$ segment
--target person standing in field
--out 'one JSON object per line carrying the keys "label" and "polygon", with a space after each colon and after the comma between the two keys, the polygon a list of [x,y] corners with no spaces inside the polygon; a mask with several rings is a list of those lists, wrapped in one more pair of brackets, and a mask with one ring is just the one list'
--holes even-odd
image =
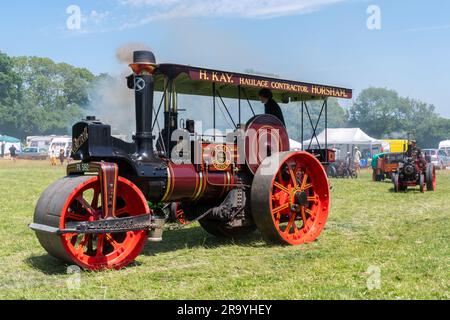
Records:
{"label": "person standing in field", "polygon": [[57,158],[55,150],[55,148],[52,148],[50,154],[50,158],[51,166],[56,166],[57,164]]}
{"label": "person standing in field", "polygon": [[355,167],[358,173],[360,172],[360,164],[362,156],[362,154],[357,146],[356,148],[355,146],[354,163]]}
{"label": "person standing in field", "polygon": [[65,165],[64,164],[65,158],[65,154],[64,149],[60,149],[59,156],[59,158],[61,166]]}
{"label": "person standing in field", "polygon": [[6,146],[4,141],[2,141],[0,147],[1,151],[0,149],[0,154],[1,158],[4,158],[5,152],[5,146]]}
{"label": "person standing in field", "polygon": [[71,148],[69,148],[71,147],[67,148],[66,155],[67,163],[70,164],[71,162]]}
{"label": "person standing in field", "polygon": [[17,148],[13,145],[9,148],[11,160],[12,160],[15,164],[17,155],[16,151],[17,153]]}

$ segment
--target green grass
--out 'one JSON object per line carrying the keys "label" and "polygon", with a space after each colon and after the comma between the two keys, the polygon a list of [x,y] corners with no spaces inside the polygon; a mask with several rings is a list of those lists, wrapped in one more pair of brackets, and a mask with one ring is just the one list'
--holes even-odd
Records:
{"label": "green grass", "polygon": [[[220,240],[208,235],[197,224],[185,229],[165,231],[163,243],[149,243],[134,265],[120,271],[96,272],[82,272],[80,289],[69,289],[66,282],[71,279],[64,264],[46,254],[27,225],[32,221],[34,206],[41,192],[51,183],[64,175],[64,168],[52,168],[45,162],[20,162],[15,165],[7,161],[0,161],[0,298],[5,299],[449,299],[450,187],[450,172],[438,172],[438,190],[434,193],[421,194],[417,191],[399,194],[393,193],[391,183],[372,183],[368,171],[357,180],[333,180],[331,212],[326,228],[318,240],[312,244],[296,247],[270,246],[263,242],[259,233],[238,241]],[[379,268],[381,274],[380,289],[369,290],[367,284],[374,277],[369,268]]]}

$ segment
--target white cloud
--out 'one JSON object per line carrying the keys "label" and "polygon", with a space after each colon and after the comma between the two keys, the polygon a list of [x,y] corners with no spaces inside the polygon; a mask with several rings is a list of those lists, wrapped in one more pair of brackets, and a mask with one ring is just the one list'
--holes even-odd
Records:
{"label": "white cloud", "polygon": [[64,29],[65,35],[68,36],[78,36],[87,34],[98,33],[103,33],[116,30],[117,27],[110,26],[110,21],[113,15],[111,11],[106,11],[102,12],[95,10],[91,10],[85,12],[81,11],[81,24],[79,29],[75,29],[71,30]]}
{"label": "white cloud", "polygon": [[100,13],[95,10],[93,10],[89,15],[88,19],[94,22],[95,23],[99,23],[105,20],[110,14],[110,12],[108,11],[104,12],[100,12]]}
{"label": "white cloud", "polygon": [[117,0],[123,5],[146,12],[146,14],[139,21],[125,24],[123,28],[131,27],[146,24],[153,21],[158,20],[193,17],[227,17],[250,18],[272,18],[291,15],[302,14],[317,10],[325,6],[342,2],[348,0],[212,0],[208,1],[200,0]]}
{"label": "white cloud", "polygon": [[267,19],[286,16],[303,14],[318,10],[324,7],[335,4],[345,2],[350,0],[208,0],[112,0],[119,4],[108,11],[91,10],[89,11],[82,10],[82,28],[76,32],[71,33],[81,34],[122,30],[140,26],[148,24],[154,21],[196,17],[199,18],[230,18],[253,19]]}
{"label": "white cloud", "polygon": [[108,11],[103,12],[99,12],[95,10],[93,10],[85,14],[83,12],[82,17],[82,31],[87,32],[92,32],[92,28],[97,28],[107,23],[107,19],[108,19],[111,13]]}

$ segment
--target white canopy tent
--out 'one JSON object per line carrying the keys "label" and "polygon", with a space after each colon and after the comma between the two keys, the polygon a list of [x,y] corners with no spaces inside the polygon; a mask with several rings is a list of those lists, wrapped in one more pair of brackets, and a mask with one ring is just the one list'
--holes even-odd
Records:
{"label": "white canopy tent", "polygon": [[302,150],[302,144],[299,142],[295,140],[291,139],[289,139],[290,145],[290,150],[293,151],[298,151]]}
{"label": "white canopy tent", "polygon": [[5,156],[10,154],[10,150],[9,149],[14,145],[16,149],[16,152],[21,152],[21,144],[19,139],[13,137],[0,135],[0,148],[4,142],[4,147],[2,148]]}
{"label": "white canopy tent", "polygon": [[[18,153],[22,152],[22,150],[21,143],[6,142],[5,144],[4,155],[10,155],[10,148],[14,145],[16,149],[16,153]],[[1,145],[1,141],[0,143]]]}
{"label": "white canopy tent", "polygon": [[311,143],[311,148],[318,148],[318,142],[322,148],[325,147],[326,141],[328,144],[328,148],[336,149],[336,153],[337,159],[342,159],[346,157],[347,152],[354,153],[355,147],[358,147],[365,157],[367,152],[370,152],[370,156],[380,151],[382,145],[382,141],[371,137],[359,128],[328,128],[327,131],[322,131],[316,138],[302,142],[307,149]]}

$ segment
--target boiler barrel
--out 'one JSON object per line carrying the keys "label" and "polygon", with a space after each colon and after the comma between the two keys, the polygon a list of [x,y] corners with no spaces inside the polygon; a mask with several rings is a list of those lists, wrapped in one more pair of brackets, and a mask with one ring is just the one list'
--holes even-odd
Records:
{"label": "boiler barrel", "polygon": [[[167,168],[167,181],[164,189],[162,193],[162,198],[157,200],[161,202],[183,202],[187,201],[192,202],[216,202],[222,199],[232,187],[235,182],[235,176],[229,172],[225,172],[215,171],[211,172],[207,171],[197,171],[195,166],[190,164],[169,164]],[[150,181],[150,189],[157,187]]]}

